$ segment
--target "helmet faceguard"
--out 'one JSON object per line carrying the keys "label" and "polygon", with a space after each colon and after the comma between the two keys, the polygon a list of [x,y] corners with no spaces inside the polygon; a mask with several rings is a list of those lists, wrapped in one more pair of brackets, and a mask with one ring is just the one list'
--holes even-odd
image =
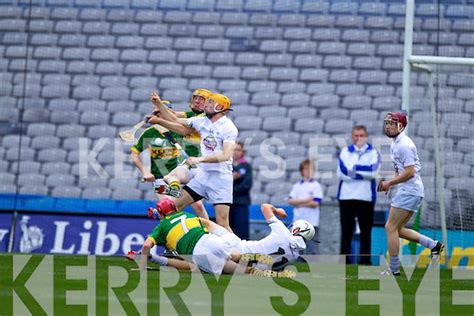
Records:
{"label": "helmet faceguard", "polygon": [[189,106],[192,111],[198,114],[202,113],[205,111],[201,108],[197,108],[194,104],[194,101],[195,97],[201,97],[204,99],[204,103],[206,102],[209,97],[212,93],[212,92],[206,89],[196,89],[192,94],[189,102]]}
{"label": "helmet faceguard", "polygon": [[209,96],[207,103],[213,102],[212,112],[206,111],[206,116],[211,117],[215,115],[215,114],[231,110],[231,102],[229,98],[222,94],[214,93]]}
{"label": "helmet faceguard", "polygon": [[312,225],[308,222],[304,220],[297,220],[289,228],[291,232],[294,236],[299,236],[303,237],[306,241],[312,240],[314,238],[315,234],[315,229],[313,225]]}
{"label": "helmet faceguard", "polygon": [[401,132],[403,132],[407,125],[407,117],[405,113],[401,112],[390,112],[388,113],[387,113],[384,119],[384,132],[386,136],[393,138],[397,137]]}

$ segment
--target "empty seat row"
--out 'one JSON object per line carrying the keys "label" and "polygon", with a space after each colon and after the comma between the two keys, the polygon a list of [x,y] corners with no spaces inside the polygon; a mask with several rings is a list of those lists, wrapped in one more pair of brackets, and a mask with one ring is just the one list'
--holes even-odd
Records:
{"label": "empty seat row", "polygon": [[[267,15],[280,16],[272,20],[268,19],[267,23],[276,22],[281,25],[301,25],[305,23],[305,14],[336,15],[358,15],[379,18],[402,18],[405,14],[405,7],[403,3],[349,2],[317,2],[309,1],[297,2],[277,1],[273,4],[271,0],[247,1],[231,1],[227,0],[213,1],[163,1],[159,2],[134,0],[130,1],[104,1],[103,8],[98,8],[97,3],[90,0],[88,5],[84,6],[82,2],[87,1],[76,1],[75,7],[65,7],[71,4],[64,0],[53,0],[48,2],[48,7],[34,7],[31,11],[26,8],[8,6],[1,14],[1,18],[17,18],[21,16],[36,19],[99,21],[136,21],[143,22],[164,21],[170,23],[185,23],[191,21],[195,23],[206,23],[225,22],[225,17],[239,14],[244,23],[261,20]],[[469,6],[455,4],[446,4],[419,3],[416,8],[416,16],[433,19],[442,16],[452,19],[458,19],[469,18]],[[139,9],[134,12],[128,8]],[[57,4],[61,7],[53,7]],[[112,7],[106,4],[113,4]],[[295,14],[299,12],[304,14]]]}
{"label": "empty seat row", "polygon": [[[48,188],[48,186],[35,184],[18,185],[1,183],[0,188],[0,193],[15,193],[31,195],[51,195],[52,197],[73,198],[96,199],[133,200],[143,199],[156,200],[155,193],[151,190],[142,190],[131,187],[119,187],[114,189],[101,187],[93,188],[86,188],[82,189],[76,186],[69,185],[65,185]],[[291,189],[291,182],[286,183],[278,182],[269,182],[264,191],[255,191],[251,193],[252,203],[259,203],[270,202],[276,205],[286,205],[288,193]],[[448,184],[454,189],[445,191],[445,199],[448,206],[451,202],[451,199],[458,191],[460,187],[472,184],[466,178],[452,178]],[[326,201],[335,201],[338,188],[338,184],[323,186],[324,195]],[[426,204],[430,207],[431,203],[436,202],[436,195],[434,190],[428,189],[426,192]],[[464,197],[468,203],[470,197]],[[379,199],[379,204],[384,202]]]}

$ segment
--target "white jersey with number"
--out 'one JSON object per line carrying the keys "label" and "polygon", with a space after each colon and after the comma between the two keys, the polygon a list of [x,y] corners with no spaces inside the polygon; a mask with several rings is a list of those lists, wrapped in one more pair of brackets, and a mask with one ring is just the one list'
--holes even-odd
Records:
{"label": "white jersey with number", "polygon": [[390,150],[391,159],[394,165],[395,173],[398,175],[404,171],[405,167],[414,166],[415,173],[413,177],[406,181],[397,185],[397,189],[409,194],[422,197],[424,196],[424,188],[420,174],[421,166],[416,146],[410,138],[406,134],[402,132],[394,139],[391,145],[391,152]]}
{"label": "white jersey with number", "polygon": [[263,239],[254,241],[241,240],[237,246],[238,250],[243,254],[248,253],[252,253],[273,254],[275,260],[272,268],[278,270],[289,264],[293,264],[299,256],[299,252],[306,249],[306,244],[304,240],[301,236],[294,236],[282,222],[275,217],[271,221],[269,225],[271,229],[271,233]]}
{"label": "white jersey with number", "polygon": [[[208,117],[193,117],[187,119],[187,124],[198,132],[201,138],[200,147],[202,156],[207,156],[222,153],[224,142],[235,142],[238,135],[238,129],[230,119],[224,116],[213,123]],[[204,170],[215,171],[232,174],[232,156],[229,160],[218,163],[201,163],[200,165]]]}

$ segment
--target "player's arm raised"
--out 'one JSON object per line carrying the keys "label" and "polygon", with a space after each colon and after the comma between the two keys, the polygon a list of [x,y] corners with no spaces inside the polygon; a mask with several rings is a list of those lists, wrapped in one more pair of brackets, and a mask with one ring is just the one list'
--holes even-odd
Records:
{"label": "player's arm raised", "polygon": [[184,113],[186,112],[174,112],[174,114],[175,114],[177,118],[187,118],[186,114]]}
{"label": "player's arm raised", "polygon": [[166,120],[171,121],[176,121],[178,118],[175,113],[166,107],[163,103],[160,97],[156,91],[155,91],[151,93],[150,99],[153,104],[161,117],[162,117]]}
{"label": "player's arm raised", "polygon": [[280,208],[276,208],[276,207],[268,203],[263,203],[261,206],[261,211],[267,222],[275,215],[276,215],[281,218],[283,218],[287,217],[287,215],[284,209]]}
{"label": "player's arm raised", "polygon": [[152,124],[158,124],[176,133],[184,136],[188,135],[192,133],[192,128],[189,127],[186,122],[186,119],[178,119],[178,121],[169,121],[161,117],[153,116],[155,117],[150,118],[149,122]]}

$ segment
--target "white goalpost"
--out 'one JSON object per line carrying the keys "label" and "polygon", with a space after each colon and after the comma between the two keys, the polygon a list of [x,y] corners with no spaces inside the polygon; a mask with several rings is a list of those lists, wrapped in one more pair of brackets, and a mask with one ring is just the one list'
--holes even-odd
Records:
{"label": "white goalpost", "polygon": [[[441,141],[439,121],[440,122],[439,114],[437,110],[438,107],[433,77],[436,68],[444,65],[457,66],[465,66],[470,67],[474,66],[474,58],[453,57],[431,56],[417,56],[412,54],[415,13],[415,0],[407,0],[406,5],[405,35],[404,40],[403,75],[402,98],[402,109],[409,114],[411,109],[410,96],[412,68],[424,71],[427,75],[428,80],[427,85],[427,93],[430,111],[433,142],[433,152],[435,175],[434,183],[435,185],[436,198],[439,206],[440,223],[443,243],[448,246],[448,232],[446,215],[445,186],[445,180],[441,158],[441,150],[440,145]],[[461,230],[463,218],[460,214]],[[408,128],[413,128],[409,123]],[[445,250],[449,254],[448,249]]]}

